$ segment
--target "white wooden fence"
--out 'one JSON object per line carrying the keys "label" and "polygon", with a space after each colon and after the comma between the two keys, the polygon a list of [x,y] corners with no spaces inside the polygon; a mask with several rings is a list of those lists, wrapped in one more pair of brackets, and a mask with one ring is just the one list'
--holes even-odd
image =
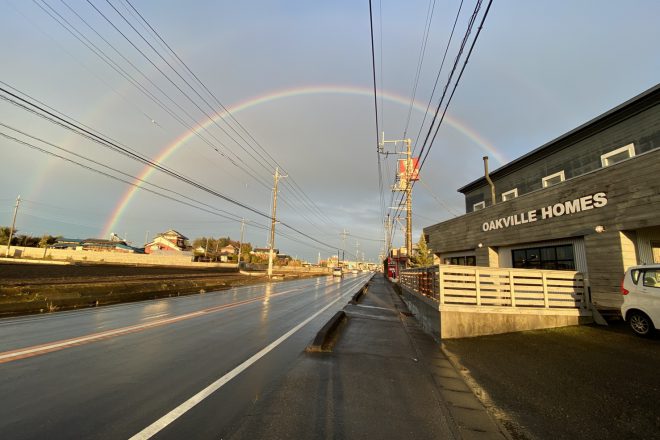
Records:
{"label": "white wooden fence", "polygon": [[[402,285],[417,292],[438,300],[441,305],[455,305],[485,307],[536,308],[551,309],[567,309],[586,308],[585,295],[586,285],[583,273],[572,271],[540,270],[441,265],[433,267],[403,270],[400,277]],[[427,286],[429,278],[433,280],[433,284],[438,283],[429,289]]]}

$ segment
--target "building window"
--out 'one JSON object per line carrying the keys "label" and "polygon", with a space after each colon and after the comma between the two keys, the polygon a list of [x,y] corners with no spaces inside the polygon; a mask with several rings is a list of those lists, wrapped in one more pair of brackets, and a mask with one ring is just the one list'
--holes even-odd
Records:
{"label": "building window", "polygon": [[542,180],[542,184],[543,188],[544,188],[555,185],[565,180],[565,175],[563,169],[562,171],[550,175],[543,178]]}
{"label": "building window", "polygon": [[476,203],[473,206],[473,211],[475,211],[480,210],[485,208],[485,201],[480,201],[482,202]]}
{"label": "building window", "polygon": [[573,245],[566,245],[539,247],[513,250],[512,254],[513,268],[537,269],[560,270],[575,270],[575,262]]}
{"label": "building window", "polygon": [[502,201],[506,201],[518,197],[518,193],[517,188],[512,189],[512,190],[502,193],[501,198],[502,196]]}
{"label": "building window", "polygon": [[444,261],[445,264],[456,265],[472,266],[476,266],[476,257],[474,256],[459,256],[455,257],[445,258]]}
{"label": "building window", "polygon": [[651,242],[652,254],[653,258],[653,262],[656,263],[660,264],[660,242]]}
{"label": "building window", "polygon": [[601,162],[603,167],[607,167],[632,157],[635,156],[634,144],[632,143],[627,145],[606,153],[601,156]]}

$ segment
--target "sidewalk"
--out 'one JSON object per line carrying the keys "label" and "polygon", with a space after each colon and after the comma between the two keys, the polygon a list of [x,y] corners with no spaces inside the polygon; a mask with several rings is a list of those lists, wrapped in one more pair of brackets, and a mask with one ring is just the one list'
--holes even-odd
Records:
{"label": "sidewalk", "polygon": [[504,435],[443,354],[435,341],[422,331],[387,281],[381,275],[375,275],[357,305],[347,305],[344,309],[348,318],[336,331],[336,343],[332,351],[327,353],[303,353],[292,368],[273,390],[251,408],[229,434],[232,439],[387,439],[505,439]]}

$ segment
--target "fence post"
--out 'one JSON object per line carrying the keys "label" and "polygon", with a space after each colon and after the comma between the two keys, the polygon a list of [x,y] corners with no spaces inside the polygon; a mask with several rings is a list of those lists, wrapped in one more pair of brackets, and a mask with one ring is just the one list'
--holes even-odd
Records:
{"label": "fence post", "polygon": [[509,287],[510,293],[511,307],[516,307],[515,294],[514,280],[513,271],[509,269]]}
{"label": "fence post", "polygon": [[444,287],[442,277],[443,273],[443,269],[439,265],[438,270],[438,274],[439,294],[439,304],[442,305],[444,304]]}
{"label": "fence post", "polygon": [[544,306],[545,308],[549,308],[548,290],[547,287],[547,277],[545,272],[542,272],[542,282],[543,290]]}
{"label": "fence post", "polygon": [[477,306],[481,306],[481,302],[480,281],[480,273],[478,268],[475,268],[475,278],[476,298],[476,304]]}

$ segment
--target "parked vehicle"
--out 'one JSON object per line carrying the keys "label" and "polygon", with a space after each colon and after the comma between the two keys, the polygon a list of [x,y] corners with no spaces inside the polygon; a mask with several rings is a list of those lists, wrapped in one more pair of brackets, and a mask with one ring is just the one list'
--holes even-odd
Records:
{"label": "parked vehicle", "polygon": [[332,275],[335,276],[342,277],[342,269],[339,267],[335,267],[334,269],[333,267]]}
{"label": "parked vehicle", "polygon": [[624,320],[628,322],[633,332],[640,336],[651,336],[660,325],[660,264],[632,266],[626,272],[621,284],[621,291],[624,300],[620,310]]}

